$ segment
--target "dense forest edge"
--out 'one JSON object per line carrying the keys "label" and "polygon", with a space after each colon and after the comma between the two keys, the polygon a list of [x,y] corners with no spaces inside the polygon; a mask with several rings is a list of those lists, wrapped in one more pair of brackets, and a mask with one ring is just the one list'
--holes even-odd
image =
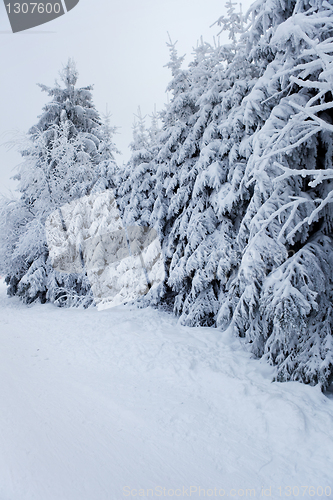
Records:
{"label": "dense forest edge", "polygon": [[[52,88],[40,85],[50,98],[37,124],[30,129],[21,151],[23,161],[16,175],[20,197],[14,200],[2,199],[0,226],[0,273],[5,276],[9,295],[20,297],[25,303],[50,302],[60,306],[90,306],[95,302],[86,272],[62,273],[51,265],[45,233],[45,221],[52,212],[82,197],[112,189],[124,224],[154,227],[161,243],[165,272],[165,281],[138,301],[142,307],[149,305],[172,312],[182,325],[214,327],[223,330],[230,328],[249,345],[253,354],[276,366],[276,381],[296,380],[326,389],[333,380],[332,324],[333,266],[332,212],[333,146],[333,4],[325,0],[256,0],[244,17],[229,1],[226,14],[217,21],[221,30],[229,30],[230,44],[213,46],[203,41],[196,49],[192,62],[185,69],[174,42],[169,42],[172,79],[167,88],[172,97],[162,112],[154,113],[149,128],[139,112],[134,130],[130,161],[120,167],[115,160],[114,128],[108,118],[102,120],[92,101],[92,87],[77,88],[78,71],[71,59],[61,73],[61,81]],[[104,225],[104,208],[99,207],[92,222],[94,232]],[[77,235],[86,223],[83,213],[73,214]]]}

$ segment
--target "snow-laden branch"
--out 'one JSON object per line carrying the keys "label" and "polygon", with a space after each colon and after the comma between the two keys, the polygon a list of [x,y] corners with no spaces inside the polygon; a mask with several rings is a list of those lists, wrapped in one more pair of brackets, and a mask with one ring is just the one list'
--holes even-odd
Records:
{"label": "snow-laden branch", "polygon": [[304,169],[298,170],[287,167],[275,161],[274,165],[284,170],[284,174],[281,175],[275,178],[275,182],[283,180],[287,178],[293,177],[300,176],[304,178],[308,176],[313,176],[316,178],[312,181],[308,183],[310,187],[315,187],[324,181],[333,178],[333,169],[310,170]]}

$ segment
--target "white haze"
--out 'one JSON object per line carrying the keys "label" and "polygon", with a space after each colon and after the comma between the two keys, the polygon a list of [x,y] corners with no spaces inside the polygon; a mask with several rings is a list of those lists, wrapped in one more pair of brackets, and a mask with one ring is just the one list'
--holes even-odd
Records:
{"label": "white haze", "polygon": [[15,188],[15,183],[9,179],[15,173],[14,168],[20,161],[20,155],[13,149],[9,150],[4,143],[16,136],[22,135],[35,123],[47,98],[35,84],[40,83],[52,86],[62,66],[71,56],[76,60],[80,76],[78,84],[82,86],[94,84],[94,101],[100,114],[106,113],[106,106],[112,115],[112,124],[119,127],[119,133],[115,138],[118,149],[123,153],[117,160],[121,163],[129,158],[128,146],[131,141],[133,116],[140,104],[143,114],[150,115],[156,104],[157,110],[162,109],[167,99],[165,89],[170,79],[169,69],[164,67],[169,57],[167,45],[168,31],[173,41],[178,40],[179,55],[187,54],[186,61],[190,61],[192,49],[201,36],[210,43],[219,31],[217,26],[209,27],[226,11],[220,0],[151,0],[111,2],[107,0],[96,2],[80,0],[79,4],[70,12],[56,20],[31,30],[15,34],[11,33],[4,4],[0,2],[0,47],[2,72],[0,82],[0,192]]}

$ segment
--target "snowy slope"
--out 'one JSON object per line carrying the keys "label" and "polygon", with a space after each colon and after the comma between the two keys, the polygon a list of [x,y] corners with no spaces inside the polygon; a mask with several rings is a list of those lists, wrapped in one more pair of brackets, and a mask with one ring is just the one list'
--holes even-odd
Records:
{"label": "snowy slope", "polygon": [[[271,383],[272,369],[251,357],[242,347],[239,340],[213,329],[180,327],[174,318],[151,309],[139,310],[131,306],[123,306],[100,312],[96,310],[58,309],[49,305],[24,306],[15,299],[7,299],[3,284],[0,291],[0,500],[117,500],[145,495],[169,498],[173,496],[199,498],[205,496],[246,497],[262,497],[262,486],[271,498],[287,497],[288,486],[299,487],[299,498],[328,498],[329,486],[333,489],[333,399],[322,394],[318,389],[294,383]],[[315,490],[304,490],[303,486],[313,486]],[[290,497],[297,497],[296,487]]]}

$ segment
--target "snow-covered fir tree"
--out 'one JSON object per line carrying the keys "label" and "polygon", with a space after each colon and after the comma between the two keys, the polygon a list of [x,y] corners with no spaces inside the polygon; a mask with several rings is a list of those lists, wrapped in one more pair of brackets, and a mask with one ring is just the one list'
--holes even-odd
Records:
{"label": "snow-covered fir tree", "polygon": [[113,156],[112,130],[107,124],[103,124],[92,101],[92,86],[81,88],[76,87],[78,75],[74,62],[71,59],[61,73],[62,86],[57,83],[53,88],[39,85],[52,99],[44,108],[37,124],[30,129],[24,148],[21,152],[23,160],[15,177],[18,182],[19,199],[8,201],[2,204],[1,239],[1,273],[5,275],[9,294],[18,296],[28,303],[39,299],[43,302],[48,301],[64,304],[80,303],[88,304],[92,302],[89,282],[84,272],[66,274],[54,270],[50,262],[45,231],[45,221],[50,214],[65,204],[93,192],[98,192],[112,187],[116,166]]}
{"label": "snow-covered fir tree", "polygon": [[[223,270],[219,268],[219,261],[223,262],[224,267],[229,267],[225,259],[232,262],[236,257],[231,245],[234,218],[227,219],[219,208],[218,192],[222,186],[232,188],[235,203],[241,200],[237,193],[241,172],[245,170],[245,161],[239,158],[238,145],[245,132],[245,127],[241,125],[241,114],[239,107],[243,97],[250,91],[255,81],[256,68],[247,62],[242,52],[235,58],[233,46],[214,48],[202,42],[195,50],[195,58],[186,71],[181,70],[175,55],[175,47],[171,45],[172,67],[174,78],[170,85],[174,95],[164,115],[163,131],[160,137],[161,144],[158,158],[157,178],[159,195],[155,204],[153,216],[156,220],[161,234],[168,278],[164,298],[170,297],[174,312],[180,316],[183,323],[191,325],[214,325],[219,307],[219,294]],[[239,217],[242,208],[240,202],[234,217]],[[231,195],[224,200],[232,207]]]}
{"label": "snow-covered fir tree", "polygon": [[136,224],[149,226],[150,222],[151,214],[157,196],[155,187],[156,181],[156,166],[154,161],[158,151],[158,115],[155,110],[151,117],[151,125],[147,130],[146,123],[146,117],[142,116],[141,110],[139,106],[133,125],[133,140],[130,146],[132,152],[130,160],[124,165],[123,169],[119,169],[117,179],[117,200],[125,225],[131,225]]}
{"label": "snow-covered fir tree", "polygon": [[[198,153],[198,141],[192,133],[199,107],[196,102],[201,90],[198,86],[193,85],[193,72],[189,69],[182,69],[183,57],[178,56],[175,43],[169,42],[170,60],[167,65],[171,70],[173,78],[166,90],[172,94],[172,99],[161,114],[162,124],[162,129],[159,139],[159,149],[156,159],[156,189],[157,195],[152,216],[152,223],[158,230],[162,242],[167,276],[169,277],[164,286],[160,291],[161,295],[172,307],[176,291],[170,280],[170,274],[172,269],[183,255],[184,249],[185,227],[176,215],[181,214],[188,205],[191,197],[190,176],[194,174],[193,169]],[[205,59],[205,52],[211,49],[204,43],[197,53],[199,58]],[[200,79],[210,78],[207,70],[206,74],[196,75]],[[183,170],[180,165],[184,165]]]}

